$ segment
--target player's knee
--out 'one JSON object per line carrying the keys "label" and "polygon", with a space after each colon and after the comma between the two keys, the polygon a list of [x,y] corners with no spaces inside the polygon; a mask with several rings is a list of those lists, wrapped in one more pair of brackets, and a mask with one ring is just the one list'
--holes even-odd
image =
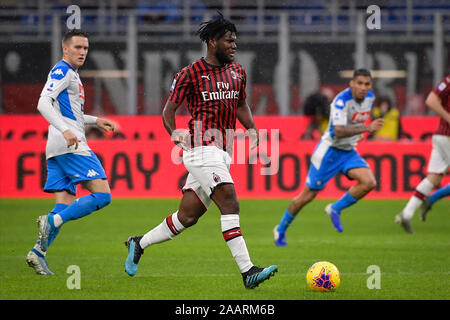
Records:
{"label": "player's knee", "polygon": [[365,181],[364,180],[364,185],[367,192],[369,192],[376,188],[377,184],[376,180],[374,179],[369,179]]}
{"label": "player's knee", "polygon": [[292,201],[293,205],[298,206],[302,206],[312,201],[315,197],[317,193],[316,191],[310,190],[306,192],[302,192],[299,196],[295,197]]}
{"label": "player's knee", "polygon": [[94,197],[96,201],[96,205],[97,209],[98,210],[110,204],[112,200],[111,195],[110,193],[102,193],[98,192],[92,194]]}

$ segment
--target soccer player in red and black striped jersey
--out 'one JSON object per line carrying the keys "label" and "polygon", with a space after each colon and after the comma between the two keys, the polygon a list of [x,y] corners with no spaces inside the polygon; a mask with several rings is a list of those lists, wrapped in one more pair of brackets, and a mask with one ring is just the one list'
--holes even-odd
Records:
{"label": "soccer player in red and black striped jersey", "polygon": [[[239,219],[239,203],[237,199],[233,181],[229,171],[236,120],[237,118],[247,130],[255,148],[260,140],[249,107],[246,101],[246,74],[244,68],[234,61],[236,49],[236,26],[221,16],[215,19],[202,23],[198,32],[200,39],[207,44],[207,55],[184,68],[176,74],[170,90],[170,94],[163,111],[163,122],[173,141],[183,149],[183,162],[189,173],[187,177],[178,211],[170,215],[160,224],[143,236],[130,237],[125,244],[128,248],[128,255],[125,265],[126,272],[131,276],[135,275],[139,259],[146,247],[169,240],[185,229],[195,224],[214,201],[221,213],[221,227],[224,238],[242,274],[245,288],[251,289],[268,279],[277,271],[277,266],[273,265],[266,268],[257,267],[252,263],[241,231]],[[183,101],[187,101],[190,114],[189,130],[176,129],[175,113]]]}
{"label": "soccer player in red and black striped jersey", "polygon": [[[178,106],[186,99],[191,117],[189,123],[189,133],[187,147],[191,148],[201,146],[213,145],[230,153],[234,143],[233,134],[235,128],[237,115],[247,129],[254,128],[251,118],[251,114],[245,101],[246,74],[244,68],[233,60],[236,48],[235,36],[229,31],[223,37],[224,42],[217,42],[220,60],[216,58],[222,65],[214,65],[212,59],[202,58],[194,62],[177,73],[173,82],[169,99],[170,104],[166,110],[165,115],[172,116],[171,112],[175,105]],[[172,135],[175,123],[170,123],[170,119],[165,117],[166,128]],[[177,131],[174,139],[179,138]],[[180,137],[185,138],[182,131]]]}
{"label": "soccer player in red and black striped jersey", "polygon": [[436,132],[432,137],[432,143],[433,147],[428,166],[428,175],[420,182],[411,198],[409,200],[406,206],[399,215],[396,216],[395,221],[400,224],[406,232],[413,233],[413,229],[411,224],[411,220],[416,210],[421,206],[421,217],[424,222],[425,217],[430,207],[428,196],[433,189],[438,187],[447,171],[450,164],[450,73],[430,92],[425,102],[428,107],[440,116],[440,122]]}

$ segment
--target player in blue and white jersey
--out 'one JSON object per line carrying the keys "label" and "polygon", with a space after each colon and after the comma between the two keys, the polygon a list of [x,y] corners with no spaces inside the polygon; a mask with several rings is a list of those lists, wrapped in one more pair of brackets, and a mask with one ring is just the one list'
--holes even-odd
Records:
{"label": "player in blue and white jersey", "polygon": [[[111,195],[110,190],[103,167],[98,159],[88,146],[85,135],[85,125],[96,125],[104,131],[114,131],[116,127],[114,123],[108,120],[84,114],[84,90],[77,71],[84,63],[88,50],[89,44],[87,36],[82,30],[71,30],[64,36],[62,44],[63,58],[51,70],[41,94],[37,107],[39,111],[50,124],[46,148],[47,170],[47,180],[43,191],[55,194],[56,205],[48,215],[43,215],[38,218],[39,237],[35,245],[27,255],[26,261],[38,274],[49,275],[54,274],[49,270],[45,257],[48,248],[58,233],[62,225],[68,221],[78,219],[106,206],[111,202]],[[76,200],[76,190],[79,182],[92,193]]]}
{"label": "player in blue and white jersey", "polygon": [[383,119],[376,119],[367,126],[364,124],[369,117],[375,96],[371,90],[372,84],[372,78],[370,72],[365,69],[354,70],[354,74],[350,83],[350,87],[339,93],[331,103],[329,126],[312,154],[310,167],[306,181],[306,185],[300,194],[291,201],[280,222],[273,230],[275,245],[280,246],[286,246],[285,234],[288,227],[302,208],[314,199],[318,192],[324,188],[329,180],[337,174],[341,172],[351,179],[356,180],[357,184],[352,187],[337,202],[328,205],[325,209],[326,214],[330,217],[333,225],[337,231],[342,232],[343,228],[340,219],[341,211],[355,203],[362,198],[376,186],[376,181],[366,162],[355,149],[356,144],[362,138],[361,134],[365,132],[375,132],[383,126]]}

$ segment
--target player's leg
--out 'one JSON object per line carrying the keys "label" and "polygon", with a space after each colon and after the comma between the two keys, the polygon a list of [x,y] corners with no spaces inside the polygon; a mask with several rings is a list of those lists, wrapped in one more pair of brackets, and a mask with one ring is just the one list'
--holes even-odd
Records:
{"label": "player's leg", "polygon": [[[439,185],[443,177],[443,175],[431,173],[419,183],[414,193],[409,200],[406,206],[402,211],[402,212],[395,217],[395,222],[401,225],[406,232],[411,234],[414,232],[413,230],[411,221],[416,210],[424,204],[427,204],[427,196],[435,187]],[[426,212],[420,215],[425,218]],[[428,210],[422,210],[427,212]]]}
{"label": "player's leg", "polygon": [[433,189],[439,186],[445,173],[447,172],[450,161],[450,137],[438,135],[433,135],[432,140],[433,149],[431,153],[427,169],[428,173],[427,177],[422,180],[416,188],[414,193],[409,200],[402,212],[395,217],[395,221],[400,224],[408,233],[413,233],[411,222],[413,216],[415,212],[423,203]]}
{"label": "player's leg", "polygon": [[262,282],[270,278],[277,270],[277,266],[273,265],[266,268],[261,268],[254,265],[251,261],[245,241],[241,231],[239,215],[240,209],[239,203],[237,199],[234,184],[230,183],[224,183],[216,186],[210,197],[218,207],[221,213],[221,226],[223,237],[227,244],[238,266],[243,277],[244,285],[247,289],[252,289],[256,287]]}
{"label": "player's leg", "polygon": [[[50,218],[48,219],[54,219],[55,215],[57,215],[70,206],[76,200],[76,196],[66,191],[63,191],[59,192],[55,192],[54,195],[55,200],[56,204],[55,206],[50,213]],[[60,230],[60,227],[57,227],[54,232],[50,234],[48,242],[48,246],[51,246],[50,245],[56,237]]]}
{"label": "player's leg", "polygon": [[[41,236],[39,235],[38,239],[35,244],[35,245],[29,252],[26,260],[28,265],[34,269],[37,274],[46,275],[46,274],[51,275],[54,273],[49,270],[45,257],[47,252],[42,250],[41,243]],[[54,208],[50,211],[49,216],[53,216],[63,210],[67,207],[75,200],[75,196],[71,194],[66,191],[62,191],[58,192],[55,192],[54,195],[56,202]],[[59,232],[60,228],[57,228],[54,232],[50,233],[48,241],[49,246],[53,241]]]}
{"label": "player's leg", "polygon": [[125,270],[130,276],[134,276],[137,271],[137,265],[144,249],[153,244],[164,242],[173,238],[186,228],[195,224],[201,216],[205,213],[212,202],[207,191],[211,192],[209,188],[202,186],[199,180],[203,179],[206,175],[202,168],[202,154],[198,155],[192,150],[183,152],[183,159],[185,166],[189,171],[183,191],[183,196],[180,203],[178,211],[170,215],[160,224],[142,236],[135,236],[129,237],[125,244],[128,249],[128,256],[125,263]]}
{"label": "player's leg", "polygon": [[191,190],[186,190],[183,194],[183,196],[180,202],[178,210],[174,213],[166,217],[162,223],[144,235],[140,242],[140,246],[144,249],[151,245],[167,241],[173,239],[173,237],[179,234],[185,229],[190,227],[197,223],[198,219],[207,211],[207,209],[197,196],[196,193]]}
{"label": "player's leg", "polygon": [[429,197],[429,202],[431,206],[439,200],[445,197],[450,195],[450,184],[447,184],[447,185],[437,190]]}
{"label": "player's leg", "polygon": [[303,208],[307,204],[311,202],[316,196],[319,190],[310,189],[306,184],[305,186],[299,195],[292,199],[288,207],[285,211],[278,225],[276,225],[273,231],[275,245],[280,246],[286,246],[286,232],[291,223],[293,222],[297,215]]}
{"label": "player's leg", "polygon": [[183,194],[178,211],[168,216],[158,225],[142,236],[135,236],[129,237],[125,244],[128,249],[128,255],[125,264],[125,270],[130,276],[134,276],[137,271],[140,258],[146,248],[152,245],[164,242],[172,239],[179,234],[185,229],[195,224],[198,220],[208,209],[193,190],[186,190]]}
{"label": "player's leg", "polygon": [[234,184],[229,183],[227,184],[223,184],[216,186],[210,198],[215,202],[221,213],[221,227],[224,238],[241,272],[242,273],[248,271],[253,266],[241,231],[239,217],[240,207],[235,193]]}
{"label": "player's leg", "polygon": [[278,246],[286,246],[286,233],[288,228],[305,205],[312,201],[316,196],[319,191],[323,189],[331,178],[339,172],[340,168],[341,151],[331,147],[324,143],[319,142],[312,155],[309,169],[306,181],[306,185],[300,194],[291,201],[288,207],[283,214],[279,224],[273,229],[274,243]]}
{"label": "player's leg", "polygon": [[53,217],[53,225],[57,228],[69,221],[79,219],[110,204],[111,200],[111,194],[107,179],[93,179],[95,180],[81,181],[81,184],[92,193],[76,200],[64,210]]}
{"label": "player's leg", "polygon": [[407,205],[405,207],[402,212],[403,219],[411,220],[416,210],[421,206],[423,202],[428,196],[433,189],[439,185],[443,177],[442,174],[433,173],[429,173],[417,186],[414,193],[408,201]]}
{"label": "player's leg", "polygon": [[[443,174],[429,173],[417,186],[414,193],[409,200],[407,204],[400,214],[395,217],[395,222],[400,224],[406,232],[413,233],[412,222],[411,222],[415,212],[421,206],[421,217],[424,222],[426,215],[428,211],[431,207],[427,198],[429,194],[433,189],[439,185],[443,178]],[[432,160],[436,160],[432,152],[432,156],[430,159],[430,165]]]}
{"label": "player's leg", "polygon": [[330,217],[333,225],[337,231],[342,232],[343,228],[340,218],[342,210],[351,206],[376,187],[376,180],[372,172],[369,168],[366,162],[355,150],[342,152],[341,157],[343,161],[343,165],[341,171],[351,179],[357,181],[357,184],[353,186],[337,201],[328,205],[325,209],[326,214]]}
{"label": "player's leg", "polygon": [[450,195],[450,184],[445,185],[447,186],[442,187],[434,192],[432,195],[425,199],[420,207],[420,210],[421,220],[424,221],[426,220],[427,213],[430,211],[434,203],[435,203],[442,198]]}
{"label": "player's leg", "polygon": [[[38,221],[37,220],[39,229],[42,227],[48,228],[49,227],[44,225],[47,224],[49,218],[52,219],[54,215],[62,211],[70,205],[75,199],[76,188],[66,176],[63,170],[59,166],[54,156],[53,158],[47,159],[47,179],[44,188],[45,192],[53,193],[55,198],[56,203],[54,207],[48,215],[39,216]],[[48,268],[45,258],[48,246],[55,238],[59,231],[59,227],[51,232],[49,232],[43,236],[41,230],[39,231],[39,235],[35,245],[29,252],[26,259],[28,265],[34,269],[39,274],[53,274]]]}
{"label": "player's leg", "polygon": [[[191,187],[207,209],[213,200],[221,212],[221,225],[224,239],[225,239],[244,277],[244,283],[247,288],[254,288],[261,282],[267,279],[275,272],[276,266],[272,266],[266,269],[258,268],[251,263],[246,245],[241,233],[239,219],[239,206],[234,188],[234,183],[230,174],[229,169],[231,159],[228,153],[213,146],[199,147],[183,152],[183,162],[189,173],[184,189],[188,189],[190,178],[197,183]],[[245,284],[247,278],[252,280],[249,283]]]}
{"label": "player's leg", "polygon": [[352,205],[365,196],[376,187],[376,180],[372,172],[369,168],[363,167],[351,169],[347,172],[347,176],[352,179],[358,182],[348,190],[346,194],[336,202],[332,206],[334,210],[340,211]]}
{"label": "player's leg", "polygon": [[197,223],[198,219],[206,212],[212,202],[208,195],[203,190],[200,184],[190,172],[187,177],[186,182],[183,188],[183,195],[177,211],[164,219],[164,221],[146,234],[139,241],[139,246],[143,249],[153,244],[160,243],[171,239],[185,229],[192,226]]}
{"label": "player's leg", "polygon": [[76,184],[81,183],[92,193],[76,200],[66,208],[60,212],[54,215],[42,216],[40,218],[41,248],[46,251],[48,247],[48,242],[51,233],[53,233],[65,223],[69,221],[78,219],[83,217],[108,205],[111,201],[111,194],[104,170],[100,162],[93,152],[91,151],[89,155],[66,154],[54,157],[57,164],[61,171],[63,171],[66,179],[70,178],[70,184],[72,189],[71,193],[76,194]]}
{"label": "player's leg", "polygon": [[343,228],[340,222],[340,217],[342,210],[351,206],[361,199],[372,190],[376,187],[376,181],[374,176],[372,172],[369,168],[365,167],[358,167],[348,170],[346,174],[349,178],[357,181],[357,184],[353,186],[337,201],[327,206],[326,211],[328,215],[332,218],[333,223],[337,230],[342,232]]}

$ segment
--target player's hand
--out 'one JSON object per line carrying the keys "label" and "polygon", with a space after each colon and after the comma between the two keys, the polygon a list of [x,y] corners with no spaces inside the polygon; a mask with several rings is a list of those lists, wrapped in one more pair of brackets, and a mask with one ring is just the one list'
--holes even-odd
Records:
{"label": "player's hand", "polygon": [[257,130],[253,128],[249,128],[248,131],[251,143],[252,143],[250,150],[252,150],[256,148],[259,144],[259,134]]}
{"label": "player's hand", "polygon": [[189,148],[188,139],[189,141],[190,134],[188,130],[186,129],[177,129],[173,131],[172,130],[171,138],[174,143],[184,150],[188,150]]}
{"label": "player's hand", "polygon": [[75,149],[77,149],[79,144],[81,141],[72,131],[68,130],[67,130],[63,132],[63,135],[66,140],[67,144],[68,149],[69,148],[74,145],[75,145]]}
{"label": "player's hand", "polygon": [[380,118],[379,118],[377,119],[376,119],[369,124],[369,130],[370,132],[374,132],[380,130],[382,127],[384,123],[384,119]]}
{"label": "player's hand", "polygon": [[97,118],[96,123],[97,126],[105,132],[110,132],[110,131],[114,132],[117,131],[118,127],[118,126],[115,122],[105,119],[101,118]]}

